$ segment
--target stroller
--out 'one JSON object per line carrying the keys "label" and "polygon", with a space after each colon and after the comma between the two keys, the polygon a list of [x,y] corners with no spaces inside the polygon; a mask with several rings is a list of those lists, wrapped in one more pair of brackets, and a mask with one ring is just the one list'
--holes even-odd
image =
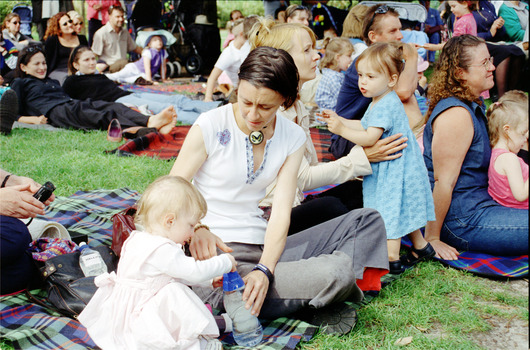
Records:
{"label": "stroller", "polygon": [[20,17],[20,32],[25,35],[30,36],[31,36],[32,15],[32,7],[26,5],[22,3],[18,4],[17,4],[13,7],[12,12],[18,14]]}
{"label": "stroller", "polygon": [[218,29],[215,25],[207,24],[192,23],[186,28],[184,21],[185,13],[179,11],[181,0],[173,0],[173,10],[167,14],[166,24],[168,29],[177,39],[176,43],[167,49],[171,59],[173,68],[168,67],[168,71],[172,69],[176,77],[180,74],[182,64],[185,67],[187,72],[194,75],[212,68],[220,54],[220,35]]}

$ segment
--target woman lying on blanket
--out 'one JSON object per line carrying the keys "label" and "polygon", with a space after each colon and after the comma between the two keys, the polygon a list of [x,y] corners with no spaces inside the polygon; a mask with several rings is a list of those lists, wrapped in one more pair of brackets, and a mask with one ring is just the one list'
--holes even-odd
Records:
{"label": "woman lying on blanket", "polygon": [[[401,156],[400,151],[406,146],[405,139],[397,139],[402,135],[398,134],[381,140],[375,145],[364,149],[360,146],[355,146],[348,155],[335,161],[319,164],[316,151],[310,136],[309,125],[309,114],[300,100],[296,100],[294,104],[288,109],[280,108],[279,114],[301,126],[306,133],[306,141],[304,155],[298,174],[298,186],[291,218],[289,234],[295,233],[307,228],[344,214],[351,210],[363,207],[362,196],[362,181],[353,181],[356,177],[371,174],[371,168],[369,162],[376,162],[393,159]],[[303,25],[293,23],[279,24],[271,20],[265,20],[255,30],[256,34],[250,35],[252,47],[269,46],[287,51],[293,58],[300,76],[299,88],[306,82],[315,78],[317,62],[319,57],[315,48],[315,36],[312,30]],[[326,191],[315,198],[304,200],[303,191],[311,190],[323,186],[337,184],[342,184]],[[260,205],[269,209],[272,203],[276,185],[272,184],[267,190],[267,195]]]}
{"label": "woman lying on blanket", "polygon": [[40,189],[41,185],[30,178],[12,174],[0,169],[0,228],[1,268],[0,275],[1,279],[0,288],[0,294],[3,295],[17,292],[29,287],[33,287],[31,284],[40,280],[39,275],[31,255],[28,251],[29,245],[32,239],[27,227],[20,219],[25,219],[39,215],[43,215],[45,205],[49,205],[55,198],[54,194],[43,204],[32,196]]}
{"label": "woman lying on blanket", "polygon": [[430,83],[428,96],[430,101],[424,136],[424,158],[431,182],[437,220],[427,223],[425,237],[435,249],[439,257],[449,260],[457,260],[459,250],[470,250],[496,255],[511,256],[528,254],[528,210],[504,207],[494,201],[488,193],[488,171],[491,153],[483,101],[480,97],[481,92],[492,88],[494,84],[493,79],[494,66],[484,40],[471,35],[462,35],[451,39],[446,43],[441,53]]}
{"label": "woman lying on blanket", "polygon": [[32,45],[24,49],[19,53],[16,71],[17,78],[13,81],[12,86],[18,97],[19,107],[19,114],[31,116],[43,115],[47,117],[50,124],[56,127],[80,129],[84,130],[99,129],[106,130],[113,118],[117,118],[123,128],[138,126],[154,127],[162,133],[169,133],[175,124],[177,116],[173,107],[168,107],[156,115],[149,117],[133,110],[119,103],[110,102],[72,99],[66,94],[57,81],[46,77],[47,67],[44,53],[40,45]]}
{"label": "woman lying on blanket", "polygon": [[192,124],[200,114],[217,107],[220,102],[205,102],[191,99],[182,95],[174,94],[169,95],[157,93],[141,92],[131,93],[120,88],[104,74],[99,74],[96,70],[96,57],[92,50],[86,46],[79,46],[73,50],[68,62],[68,71],[69,75],[63,84],[63,88],[68,95],[73,98],[82,100],[90,98],[91,100],[124,103],[122,104],[138,106],[147,105],[147,108],[155,113],[160,113],[169,106],[173,106],[177,113],[179,121],[185,123]]}
{"label": "woman lying on blanket", "polygon": [[[269,320],[305,309],[309,321],[315,324],[327,324],[325,319],[313,319],[326,314],[322,309],[341,314],[345,323],[328,327],[327,332],[347,333],[355,324],[355,310],[342,302],[346,300],[360,300],[364,296],[356,283],[356,279],[362,279],[365,268],[388,268],[384,224],[378,213],[371,209],[360,209],[287,237],[291,209],[295,194],[298,170],[306,147],[307,137],[301,127],[276,114],[280,107],[289,108],[296,100],[298,93],[298,73],[293,59],[286,51],[269,47],[260,47],[253,50],[241,65],[239,75],[238,103],[226,105],[201,115],[190,130],[170,174],[190,179],[208,202],[208,213],[198,226],[189,248],[193,256],[201,261],[217,255],[217,249],[230,253],[236,258],[238,270],[246,282],[243,298],[253,314]],[[267,187],[276,179],[276,190],[269,222],[264,219],[258,205]],[[199,296],[216,308],[222,308],[222,290],[194,289]]]}

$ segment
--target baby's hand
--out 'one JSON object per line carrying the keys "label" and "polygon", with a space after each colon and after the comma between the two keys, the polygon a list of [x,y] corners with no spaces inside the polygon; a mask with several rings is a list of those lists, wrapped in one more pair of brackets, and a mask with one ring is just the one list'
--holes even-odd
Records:
{"label": "baby's hand", "polygon": [[223,286],[223,276],[218,276],[213,279],[212,286],[214,288],[218,288]]}
{"label": "baby's hand", "polygon": [[337,115],[334,111],[330,110],[323,110],[321,115],[323,119],[322,120],[327,123],[328,129],[330,131],[335,134],[340,135],[341,135],[341,132],[344,125],[342,121],[343,118]]}
{"label": "baby's hand", "polygon": [[230,254],[226,254],[229,258],[232,263],[232,268],[230,272],[232,272],[236,271],[237,263],[234,257]]}

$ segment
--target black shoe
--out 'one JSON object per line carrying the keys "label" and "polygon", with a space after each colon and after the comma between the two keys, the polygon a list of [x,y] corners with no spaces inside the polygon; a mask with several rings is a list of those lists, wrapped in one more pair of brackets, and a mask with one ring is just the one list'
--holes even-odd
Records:
{"label": "black shoe", "polygon": [[[434,249],[429,242],[425,247],[421,249],[415,249],[413,245],[410,250],[407,254],[400,257],[400,260],[403,265],[412,266],[421,261],[425,260],[429,260],[434,257],[436,253]],[[417,254],[415,257],[413,253]]]}
{"label": "black shoe", "polygon": [[16,92],[10,89],[5,91],[0,99],[0,132],[6,135],[10,134],[13,124],[18,118],[18,100]]}
{"label": "black shoe", "polygon": [[331,335],[343,335],[349,333],[354,327],[357,321],[357,313],[355,309],[352,305],[345,302],[336,303],[317,309],[312,308],[312,309],[306,311],[302,317],[303,320],[313,325],[321,327],[323,333]]}
{"label": "black shoe", "polygon": [[395,261],[390,261],[389,264],[389,273],[394,275],[398,275],[404,272],[405,270],[401,260],[397,260]]}

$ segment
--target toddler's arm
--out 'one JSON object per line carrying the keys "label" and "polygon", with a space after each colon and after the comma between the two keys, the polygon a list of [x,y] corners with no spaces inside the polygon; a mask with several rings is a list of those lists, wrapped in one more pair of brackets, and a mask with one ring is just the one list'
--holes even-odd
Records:
{"label": "toddler's arm", "polygon": [[146,57],[143,57],[144,67],[145,72],[147,81],[152,81],[151,64],[151,59]]}
{"label": "toddler's arm", "polygon": [[504,173],[507,177],[511,192],[516,200],[521,202],[527,200],[529,196],[529,183],[528,179],[524,181],[521,167],[519,159],[517,155],[511,152],[502,154],[498,157],[494,164],[495,168],[500,174]]}
{"label": "toddler's arm", "polygon": [[214,89],[217,83],[217,80],[222,73],[224,71],[219,68],[215,67],[214,67],[211,72],[207,80],[206,92],[205,93],[204,102],[212,102],[213,100],[213,95]]}
{"label": "toddler's arm", "polygon": [[363,129],[359,121],[347,120],[339,116],[334,112],[330,110],[324,110],[322,114],[324,120],[328,125],[328,129],[332,132],[350,141],[362,146],[372,146],[379,140],[384,130],[380,128],[370,127],[366,130]]}

